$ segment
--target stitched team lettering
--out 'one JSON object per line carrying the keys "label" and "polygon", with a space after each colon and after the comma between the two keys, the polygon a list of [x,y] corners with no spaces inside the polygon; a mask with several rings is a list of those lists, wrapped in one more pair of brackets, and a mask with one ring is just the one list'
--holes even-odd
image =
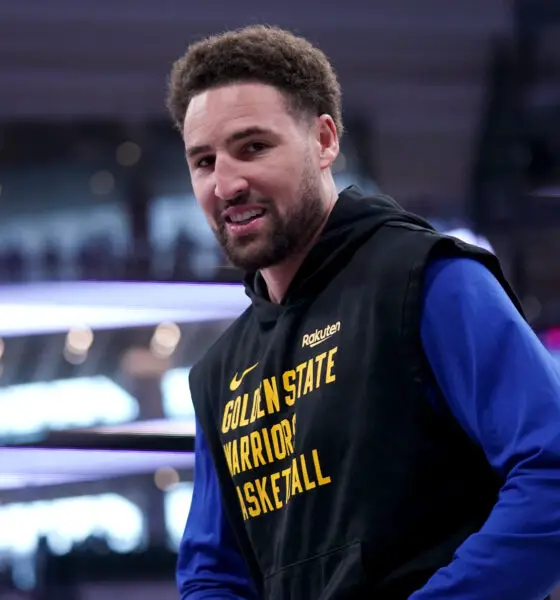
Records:
{"label": "stitched team lettering", "polygon": [[[286,406],[291,407],[302,397],[317,389],[324,384],[329,384],[335,382],[334,367],[334,356],[339,348],[335,347],[328,352],[324,352],[298,365],[293,369],[285,371],[281,376],[282,396],[280,396],[278,382],[276,377],[265,379],[259,387],[250,395],[246,393],[231,400],[225,405],[222,421],[222,433],[225,434],[232,430],[246,426],[265,416],[281,412],[281,398]],[[264,391],[264,402],[261,400]]]}
{"label": "stitched team lettering", "polygon": [[315,448],[311,453],[311,462],[302,454],[293,458],[291,463],[287,468],[269,475],[246,482],[241,486],[236,486],[242,513],[244,520],[257,517],[272,511],[281,509],[288,504],[295,495],[310,491],[319,486],[331,484],[331,477],[323,475],[317,450]]}
{"label": "stitched team lettering", "polygon": [[287,411],[285,407],[292,408],[298,400],[323,386],[335,382],[335,355],[339,348],[335,347],[299,364],[294,368],[286,371],[279,377],[265,378],[253,392],[239,395],[225,404],[221,426],[222,434],[232,438],[223,444],[224,454],[231,474],[236,484],[239,476],[277,462],[283,464],[281,470],[235,485],[244,520],[284,508],[294,496],[331,483],[331,479],[322,466],[318,450],[313,449],[303,454],[297,454],[294,449],[296,414],[271,425],[269,418],[266,426],[252,430],[243,435],[237,432],[265,417]]}

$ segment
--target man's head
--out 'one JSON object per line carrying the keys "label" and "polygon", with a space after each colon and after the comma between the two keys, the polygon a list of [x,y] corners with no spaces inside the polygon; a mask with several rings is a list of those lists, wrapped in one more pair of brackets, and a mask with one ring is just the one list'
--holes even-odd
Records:
{"label": "man's head", "polygon": [[336,76],[325,55],[305,40],[277,28],[253,26],[206,39],[191,46],[173,67],[168,104],[174,122],[182,132],[195,195],[219,241],[233,264],[247,270],[261,269],[281,263],[306,247],[324,222],[330,206],[333,186],[330,168],[338,153],[338,140],[342,132],[340,90]]}

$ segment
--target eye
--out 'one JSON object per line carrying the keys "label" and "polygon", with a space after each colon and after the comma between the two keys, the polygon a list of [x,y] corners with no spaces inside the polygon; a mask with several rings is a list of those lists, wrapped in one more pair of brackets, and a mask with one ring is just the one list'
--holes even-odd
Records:
{"label": "eye", "polygon": [[215,158],[211,156],[207,156],[200,159],[195,164],[196,168],[204,169],[213,166],[214,162],[215,162]]}
{"label": "eye", "polygon": [[244,151],[250,154],[254,154],[260,152],[261,152],[268,148],[268,145],[264,143],[260,142],[251,142],[244,147]]}

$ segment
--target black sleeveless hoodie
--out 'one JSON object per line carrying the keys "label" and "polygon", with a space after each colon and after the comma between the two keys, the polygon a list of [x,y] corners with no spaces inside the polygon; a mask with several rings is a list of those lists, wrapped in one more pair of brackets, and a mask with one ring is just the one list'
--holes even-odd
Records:
{"label": "black sleeveless hoodie", "polygon": [[520,308],[493,255],[437,233],[427,222],[406,212],[387,196],[364,197],[354,186],[342,192],[322,234],[298,272],[281,304],[271,304],[258,274],[249,274],[244,282],[252,304],[191,371],[190,382],[196,413],[209,445],[219,479],[226,513],[262,597],[273,600],[335,600],[364,598],[403,600],[422,586],[437,569],[451,562],[454,550],[483,524],[495,502],[501,483],[483,456],[447,411],[437,411],[428,400],[428,390],[438,390],[422,350],[420,331],[423,275],[427,264],[436,257],[467,256],[483,262],[495,275]]}

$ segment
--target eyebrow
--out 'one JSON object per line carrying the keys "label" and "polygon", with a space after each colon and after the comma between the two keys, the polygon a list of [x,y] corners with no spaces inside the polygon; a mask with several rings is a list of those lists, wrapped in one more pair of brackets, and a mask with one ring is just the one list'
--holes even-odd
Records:
{"label": "eyebrow", "polygon": [[[242,140],[255,135],[269,135],[273,133],[271,130],[256,126],[252,126],[234,133],[227,138],[226,145],[229,145],[234,142]],[[210,145],[196,145],[187,148],[186,153],[187,158],[191,159],[198,155],[210,152],[212,149]]]}

